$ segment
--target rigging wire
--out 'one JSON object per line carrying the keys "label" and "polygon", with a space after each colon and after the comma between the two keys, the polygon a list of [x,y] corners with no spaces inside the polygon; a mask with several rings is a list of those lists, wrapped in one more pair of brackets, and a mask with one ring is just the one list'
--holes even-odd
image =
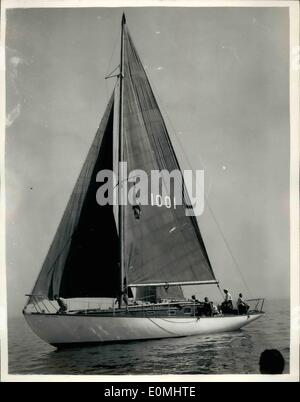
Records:
{"label": "rigging wire", "polygon": [[[104,77],[105,77],[108,76],[109,71],[111,68],[112,60],[116,50],[117,44],[118,44],[121,31],[121,28],[119,28],[115,39],[114,42],[113,49],[108,63],[106,72]],[[106,96],[107,100],[108,100],[110,96],[108,92],[108,87],[107,80],[104,78],[105,80],[105,88]],[[112,71],[114,71],[120,66],[118,66]],[[116,81],[118,81],[117,79]]]}
{"label": "rigging wire", "polygon": [[[246,281],[242,273],[238,263],[232,251],[221,227],[209,203],[206,195],[204,193],[205,200],[211,215],[220,233],[226,247],[239,274],[242,282],[247,292],[253,297],[252,293],[246,282]],[[187,163],[194,175],[194,170],[192,167],[190,162],[173,125],[171,119],[163,105],[163,103],[159,97],[157,89],[150,78],[148,72],[148,77],[149,81],[155,90],[157,98],[159,99],[160,106],[163,110],[165,115],[166,116],[172,130],[179,146],[182,151]],[[204,166],[200,158],[199,157],[203,170]],[[223,297],[222,290],[218,287]]]}

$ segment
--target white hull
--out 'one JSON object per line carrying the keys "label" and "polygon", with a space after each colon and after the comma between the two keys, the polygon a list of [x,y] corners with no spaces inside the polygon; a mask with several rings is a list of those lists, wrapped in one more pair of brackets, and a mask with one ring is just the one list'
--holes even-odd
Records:
{"label": "white hull", "polygon": [[212,334],[238,330],[263,315],[258,313],[249,315],[237,316],[198,317],[165,317],[159,318],[151,317],[116,317],[112,316],[108,317],[94,316],[47,314],[25,314],[25,319],[35,334],[48,343],[57,346],[66,346],[71,344],[88,343],[115,342],[135,340],[140,340],[155,339],[196,335]]}

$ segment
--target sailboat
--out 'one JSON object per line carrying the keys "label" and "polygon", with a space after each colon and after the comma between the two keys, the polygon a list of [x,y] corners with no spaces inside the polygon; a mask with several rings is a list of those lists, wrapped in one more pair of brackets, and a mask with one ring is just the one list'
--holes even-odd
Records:
{"label": "sailboat", "polygon": [[[47,255],[33,289],[23,310],[24,317],[31,328],[41,339],[56,347],[109,342],[155,339],[219,333],[237,330],[259,318],[262,314],[263,299],[256,299],[256,306],[239,315],[235,310],[226,313],[220,309],[209,315],[203,314],[202,303],[195,299],[187,300],[183,297],[182,286],[195,285],[219,285],[213,270],[196,217],[184,212],[189,202],[186,195],[184,205],[171,204],[127,205],[120,201],[126,180],[121,162],[126,162],[129,170],[141,169],[149,174],[153,170],[181,171],[168,131],[144,68],[130,35],[124,13],[121,22],[120,64],[116,75],[112,73],[107,78],[116,77],[116,84]],[[99,205],[95,196],[99,187],[97,172],[109,169],[117,173],[117,202],[113,204]],[[86,301],[85,306],[71,308],[72,301],[79,299]],[[105,299],[113,300],[111,305],[102,305],[98,300]],[[92,302],[96,297],[98,303],[95,307]]]}

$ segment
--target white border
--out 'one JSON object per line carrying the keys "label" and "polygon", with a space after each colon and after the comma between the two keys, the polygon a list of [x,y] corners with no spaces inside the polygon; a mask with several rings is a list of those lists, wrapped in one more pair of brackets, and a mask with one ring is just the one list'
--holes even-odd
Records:
{"label": "white border", "polygon": [[[172,381],[173,382],[200,381],[211,382],[217,381],[224,382],[232,381],[239,382],[258,382],[299,381],[299,346],[300,314],[299,291],[299,82],[299,65],[295,67],[292,49],[299,49],[299,1],[259,1],[236,0],[220,1],[191,0],[187,1],[173,0],[125,0],[121,1],[109,0],[2,0],[1,9],[0,74],[1,72],[0,91],[2,98],[0,109],[1,135],[0,140],[0,225],[0,314],[1,356],[1,380],[8,382],[26,382],[30,381],[41,382],[47,381],[64,382],[113,382],[117,381],[128,382],[139,382],[143,381],[160,382]],[[291,279],[290,288],[291,312],[290,343],[290,374],[278,375],[274,376],[270,375],[229,374],[215,375],[204,374],[194,375],[67,375],[18,375],[8,374],[7,331],[6,279],[5,260],[5,195],[4,166],[5,144],[5,45],[6,9],[13,8],[35,8],[108,7],[175,7],[288,7],[290,14],[290,137],[290,254]]]}

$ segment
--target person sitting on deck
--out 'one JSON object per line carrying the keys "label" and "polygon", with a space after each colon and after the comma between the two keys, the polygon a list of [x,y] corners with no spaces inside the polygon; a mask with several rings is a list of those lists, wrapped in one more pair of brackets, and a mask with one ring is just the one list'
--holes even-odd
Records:
{"label": "person sitting on deck", "polygon": [[240,292],[238,299],[237,300],[237,304],[238,314],[240,315],[247,314],[247,313],[249,309],[249,305],[243,300],[243,296]]}
{"label": "person sitting on deck", "polygon": [[232,296],[231,295],[227,289],[224,289],[225,296],[224,301],[221,306],[222,312],[226,314],[226,313],[231,314],[233,310]]}
{"label": "person sitting on deck", "polygon": [[55,295],[54,298],[54,299],[58,304],[60,308],[59,309],[57,312],[59,314],[61,314],[66,313],[68,308],[66,303],[62,300],[63,299],[57,296],[59,295]]}
{"label": "person sitting on deck", "polygon": [[191,299],[194,303],[199,303],[199,300],[195,298],[197,297],[194,295],[193,296],[192,294]]}
{"label": "person sitting on deck", "polygon": [[203,308],[203,312],[205,316],[211,316],[213,315],[213,311],[212,302],[209,301],[208,297],[205,297],[204,300]]}

